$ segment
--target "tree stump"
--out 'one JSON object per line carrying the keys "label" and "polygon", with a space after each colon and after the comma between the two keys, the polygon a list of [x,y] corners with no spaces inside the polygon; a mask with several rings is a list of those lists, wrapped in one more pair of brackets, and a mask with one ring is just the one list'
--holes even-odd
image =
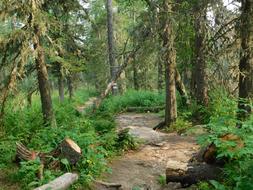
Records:
{"label": "tree stump", "polygon": [[72,140],[68,138],[67,138],[63,140],[57,148],[50,153],[53,157],[58,158],[66,158],[69,162],[71,165],[75,165],[80,159],[82,155],[82,152],[80,147]]}
{"label": "tree stump", "polygon": [[[27,161],[34,160],[39,157],[41,164],[41,166],[36,175],[37,175],[39,179],[43,179],[43,171],[44,167],[47,168],[53,169],[60,168],[61,164],[59,160],[64,158],[67,159],[70,165],[75,165],[80,159],[82,155],[82,152],[79,146],[72,140],[68,138],[66,138],[58,145],[56,149],[55,149],[49,153],[45,153],[33,151],[28,149],[26,146],[21,143],[16,142],[17,148],[16,153],[16,157],[15,162],[18,163],[21,161]],[[51,159],[52,157],[57,159]]]}

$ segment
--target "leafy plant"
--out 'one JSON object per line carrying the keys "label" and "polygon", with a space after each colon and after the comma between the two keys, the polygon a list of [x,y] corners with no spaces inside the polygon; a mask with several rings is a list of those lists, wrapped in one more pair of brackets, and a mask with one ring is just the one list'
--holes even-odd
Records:
{"label": "leafy plant", "polygon": [[[15,156],[15,141],[21,141],[30,148],[42,152],[49,152],[55,148],[66,137],[73,139],[81,147],[83,155],[82,158],[75,167],[71,167],[66,159],[61,159],[62,171],[57,171],[49,170],[45,168],[44,177],[41,181],[37,179],[36,174],[40,164],[39,160],[26,162],[23,162],[21,168],[18,173],[14,178],[18,182],[23,184],[23,189],[36,186],[42,184],[66,171],[77,170],[80,174],[80,183],[87,185],[93,179],[108,170],[106,159],[125,150],[134,149],[138,148],[138,143],[135,138],[128,134],[128,131],[124,131],[118,135],[115,129],[115,125],[114,117],[117,113],[122,111],[128,106],[153,106],[162,105],[163,101],[163,96],[157,94],[152,92],[144,92],[130,91],[122,96],[110,97],[106,99],[101,107],[95,114],[87,112],[85,115],[77,115],[74,107],[87,100],[91,96],[95,96],[94,92],[82,89],[77,92],[74,100],[70,101],[66,100],[60,104],[58,100],[57,93],[53,92],[53,99],[55,114],[58,126],[57,128],[43,127],[43,122],[40,109],[40,100],[38,95],[33,95],[33,103],[31,107],[17,103],[25,98],[22,93],[10,102],[6,110],[6,114],[4,122],[4,127],[5,131],[2,136],[3,136],[0,146],[1,153],[0,158],[1,163],[0,167],[8,169],[13,166],[11,162]],[[22,107],[15,108],[18,104]]]}
{"label": "leafy plant", "polygon": [[160,175],[157,180],[158,180],[158,181],[161,186],[165,186],[167,184],[166,181],[166,176],[162,175]]}
{"label": "leafy plant", "polygon": [[[210,134],[207,137],[206,135],[199,138],[199,143],[204,146],[213,142],[217,148],[217,158],[225,160],[224,177],[221,181],[211,181],[210,183],[214,189],[223,190],[245,190],[252,189],[253,187],[252,183],[253,179],[253,159],[253,120],[252,116],[249,120],[243,122],[241,128],[236,127],[236,125],[239,121],[236,119],[236,115],[235,110],[236,101],[231,98],[222,97],[219,103],[215,103],[217,106],[210,119],[210,123],[208,125],[208,129]],[[230,135],[237,138],[229,140],[224,140],[220,137],[227,134],[231,134]]]}
{"label": "leafy plant", "polygon": [[119,150],[133,150],[137,149],[138,145],[137,141],[136,140],[133,136],[129,134],[129,129],[125,129],[121,131],[118,135],[118,136],[116,140],[117,144],[116,145]]}

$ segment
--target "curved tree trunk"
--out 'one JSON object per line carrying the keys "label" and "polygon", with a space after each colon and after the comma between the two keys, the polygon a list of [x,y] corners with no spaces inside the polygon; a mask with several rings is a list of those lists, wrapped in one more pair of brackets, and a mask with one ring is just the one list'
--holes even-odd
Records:
{"label": "curved tree trunk", "polygon": [[240,71],[239,86],[239,100],[238,107],[239,111],[238,114],[238,118],[242,120],[246,119],[250,114],[252,111],[251,105],[250,105],[253,98],[253,19],[252,21],[253,13],[253,4],[252,0],[244,0],[246,1],[242,1],[241,30],[241,46],[242,50],[239,67]]}
{"label": "curved tree trunk", "polygon": [[53,110],[53,106],[52,104],[50,86],[48,76],[47,67],[45,61],[45,57],[43,48],[41,46],[40,31],[39,26],[35,26],[34,50],[37,52],[37,56],[35,62],[36,62],[37,78],[38,78],[39,90],[41,98],[42,111],[45,124],[48,124],[52,126],[56,126],[56,123]]}
{"label": "curved tree trunk", "polygon": [[183,82],[180,74],[178,70],[176,68],[175,76],[176,88],[179,93],[180,93],[182,100],[183,105],[186,106],[190,104],[190,103],[187,93],[185,86]]}

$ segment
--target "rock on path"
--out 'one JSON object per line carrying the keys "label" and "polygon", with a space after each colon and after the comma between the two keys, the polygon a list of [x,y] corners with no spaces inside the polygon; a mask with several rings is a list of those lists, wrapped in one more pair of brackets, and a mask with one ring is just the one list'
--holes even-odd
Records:
{"label": "rock on path", "polygon": [[[119,129],[130,128],[129,133],[145,141],[145,145],[140,150],[129,152],[122,156],[112,161],[109,166],[112,170],[112,174],[105,174],[103,177],[103,181],[122,184],[122,190],[163,190],[167,189],[169,190],[178,189],[178,184],[170,184],[163,187],[161,185],[158,181],[158,179],[165,175],[166,167],[182,169],[186,167],[188,161],[191,157],[199,148],[192,137],[183,137],[173,133],[171,134],[167,134],[152,130],[152,128],[163,120],[155,114],[146,114],[126,113],[118,116],[116,119]],[[102,190],[107,188],[97,185],[94,189]]]}

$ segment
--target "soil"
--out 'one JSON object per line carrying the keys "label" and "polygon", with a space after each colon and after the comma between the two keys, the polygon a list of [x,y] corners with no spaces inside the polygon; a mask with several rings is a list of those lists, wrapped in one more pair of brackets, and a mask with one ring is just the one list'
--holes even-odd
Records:
{"label": "soil", "polygon": [[[149,113],[149,114],[124,113],[116,117],[119,130],[126,128],[129,128],[129,133],[136,137],[145,141],[144,145],[139,150],[126,153],[120,157],[113,160],[109,165],[113,172],[109,174],[104,174],[102,181],[112,183],[118,183],[122,185],[121,189],[126,190],[169,190],[180,189],[180,184],[172,183],[164,185],[165,179],[165,171],[167,167],[186,170],[187,163],[194,153],[196,153],[199,148],[193,137],[185,136],[181,136],[175,133],[168,134],[153,130],[154,127],[163,120],[158,115]],[[108,188],[99,184],[95,184],[93,189],[104,190],[109,189],[113,190],[118,188]]]}
{"label": "soil", "polygon": [[19,184],[15,183],[12,181],[10,181],[9,176],[11,173],[15,173],[16,172],[18,168],[15,167],[11,170],[6,170],[4,169],[0,170],[0,190],[20,190],[21,188]]}

